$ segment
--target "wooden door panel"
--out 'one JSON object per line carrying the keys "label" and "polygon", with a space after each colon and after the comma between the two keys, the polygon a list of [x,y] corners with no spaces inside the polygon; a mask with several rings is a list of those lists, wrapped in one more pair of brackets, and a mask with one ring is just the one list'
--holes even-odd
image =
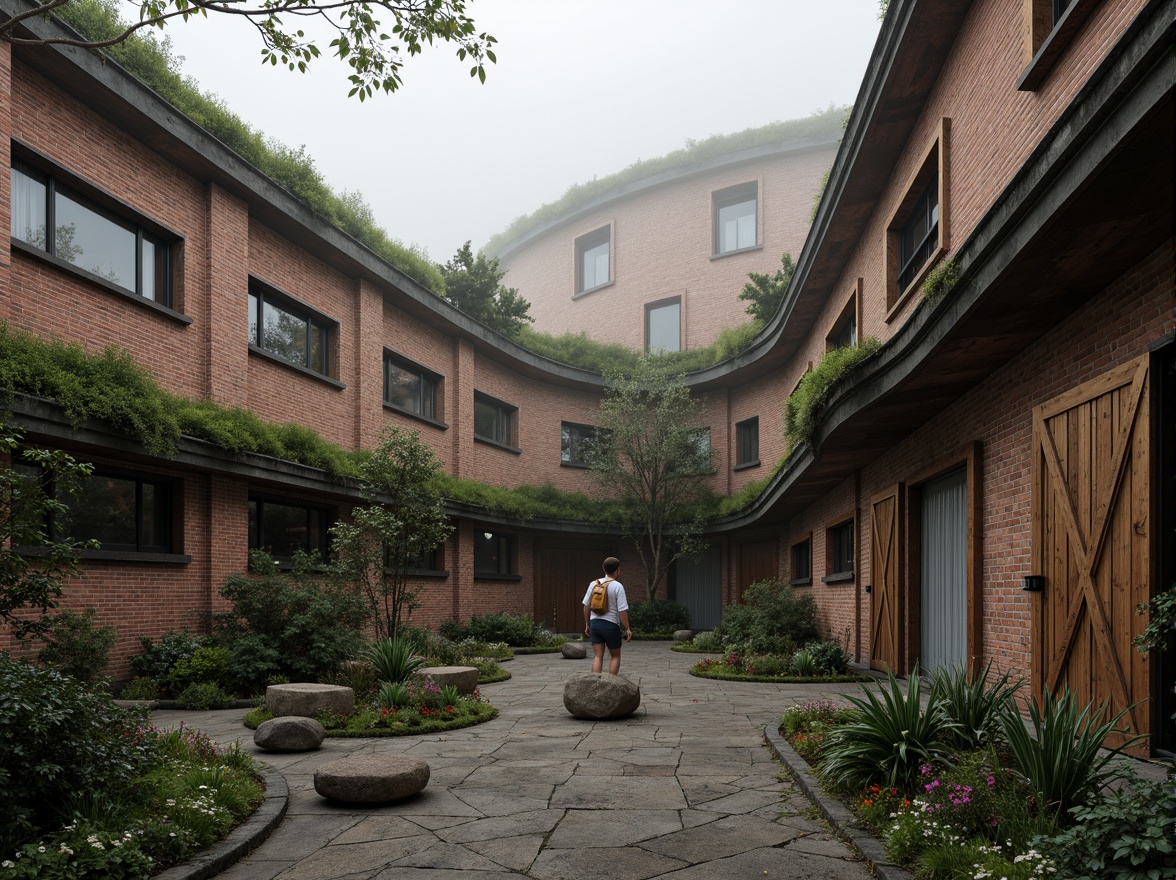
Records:
{"label": "wooden door panel", "polygon": [[739,545],[739,561],[737,587],[737,600],[742,603],[744,591],[753,583],[777,577],[778,573],[776,561],[777,550],[776,541],[764,541]]}
{"label": "wooden door panel", "polygon": [[902,567],[902,483],[873,498],[871,505],[871,576],[873,581],[871,589],[870,668],[903,672],[901,616],[902,592],[900,582]]}
{"label": "wooden door panel", "polygon": [[1108,704],[1112,712],[1130,709],[1123,722],[1135,733],[1148,733],[1150,712],[1138,704],[1149,695],[1148,661],[1131,644],[1146,622],[1134,609],[1149,598],[1149,567],[1150,441],[1147,357],[1115,369],[1034,410],[1033,568],[1046,576],[1045,590],[1033,598],[1033,681],[1036,698],[1069,687],[1080,703]]}

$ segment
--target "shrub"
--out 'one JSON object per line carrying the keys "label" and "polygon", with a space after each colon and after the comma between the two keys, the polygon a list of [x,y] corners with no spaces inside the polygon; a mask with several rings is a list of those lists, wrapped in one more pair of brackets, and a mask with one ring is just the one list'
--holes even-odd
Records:
{"label": "shrub", "polygon": [[809,677],[817,675],[817,666],[814,657],[808,650],[803,649],[794,653],[789,664],[789,668],[792,675],[803,677]]}
{"label": "shrub", "polygon": [[769,655],[751,657],[746,664],[746,669],[749,674],[763,676],[783,676],[790,673],[790,662],[787,658]]}
{"label": "shrub", "polygon": [[57,827],[71,792],[86,791],[117,798],[125,792],[150,759],[150,749],[139,733],[140,713],[115,707],[108,695],[86,692],[80,683],[58,672],[15,661],[7,654],[0,654],[0,852],[12,853],[18,845],[47,827]]}
{"label": "shrub", "polygon": [[507,612],[499,612],[491,614],[472,616],[465,626],[454,620],[447,621],[439,627],[440,634],[453,641],[460,641],[467,638],[485,642],[504,642],[509,645],[519,647],[528,647],[538,644],[543,636],[543,629],[528,616],[511,614]]}
{"label": "shrub", "polygon": [[380,708],[392,710],[408,704],[410,697],[409,691],[405,684],[398,682],[385,682],[379,689],[376,696],[376,705]]}
{"label": "shrub", "polygon": [[401,635],[396,637],[379,639],[370,646],[367,656],[375,671],[379,681],[396,684],[405,682],[415,671],[427,665],[427,659],[418,655],[418,644],[405,636]]}
{"label": "shrub", "polygon": [[635,633],[671,633],[675,630],[688,628],[690,621],[689,611],[679,603],[669,600],[652,600],[632,603],[628,612],[630,624]]}
{"label": "shrub", "polygon": [[838,642],[816,642],[808,644],[805,649],[811,656],[819,674],[828,675],[845,675],[849,672],[850,657]]}
{"label": "shrub", "polygon": [[297,553],[291,574],[276,571],[276,565],[266,553],[256,551],[250,554],[250,574],[231,574],[220,591],[232,604],[232,610],[214,617],[215,638],[232,652],[234,676],[245,689],[257,689],[272,674],[286,675],[292,680],[313,681],[359,653],[363,642],[359,631],[368,617],[364,601],[352,592],[335,588],[324,578],[316,556]]}
{"label": "shrub", "polygon": [[785,404],[785,426],[789,455],[801,444],[813,445],[819,421],[820,411],[831,396],[838,383],[859,364],[866,360],[881,347],[876,337],[861,339],[857,346],[845,346],[826,353],[814,369],[806,373]]}
{"label": "shrub", "polygon": [[717,630],[726,645],[743,644],[755,654],[791,654],[797,644],[804,644],[817,638],[816,607],[811,595],[796,596],[790,586],[777,579],[768,579],[751,585],[744,593],[744,605],[728,606],[724,609],[722,621]]}
{"label": "shrub", "polygon": [[139,637],[144,653],[130,659],[131,670],[138,676],[160,680],[166,680],[172,668],[178,661],[192,657],[199,649],[208,643],[208,637],[192,634],[187,631],[172,631],[167,632],[157,645],[149,637]]}
{"label": "shrub", "polygon": [[999,735],[1001,718],[1012,704],[1012,700],[1024,682],[1022,678],[1013,679],[1008,671],[990,683],[991,662],[979,676],[970,678],[966,669],[960,666],[942,667],[936,670],[932,677],[930,689],[931,699],[940,702],[948,716],[958,725],[949,735],[949,741],[960,748],[977,749],[989,744]]}
{"label": "shrub", "polygon": [[172,693],[180,694],[193,684],[214,684],[223,689],[232,687],[232,653],[226,648],[214,646],[207,646],[199,649],[189,658],[178,661],[173,667],[168,676],[168,682]]}
{"label": "shrub", "polygon": [[365,661],[344,661],[334,670],[319,677],[322,683],[351,687],[358,700],[377,689],[378,685],[375,671],[371,664]]}
{"label": "shrub", "polygon": [[95,607],[86,607],[83,615],[67,610],[62,612],[51,621],[46,638],[46,644],[37,655],[42,664],[51,665],[84,683],[91,684],[97,681],[109,662],[109,655],[118,637],[113,626],[94,626]]}
{"label": "shrub", "polygon": [[925,711],[920,707],[921,682],[917,667],[908,678],[906,693],[891,672],[879,696],[865,688],[863,697],[846,696],[859,712],[857,719],[833,729],[825,744],[821,775],[834,788],[854,790],[875,782],[905,790],[912,785],[921,765],[935,763],[938,754],[946,752],[945,736],[954,726],[937,702],[930,702]]}
{"label": "shrub", "polygon": [[1123,775],[1123,770],[1113,758],[1141,737],[1129,737],[1118,746],[1103,749],[1104,742],[1116,729],[1116,724],[1130,711],[1126,709],[1103,721],[1108,712],[1105,704],[1096,709],[1089,703],[1080,712],[1073,694],[1067,687],[1060,698],[1047,691],[1041,709],[1034,700],[1029,706],[1030,722],[1035,735],[1030,736],[1014,703],[1010,703],[1001,718],[1002,727],[1015,763],[1015,769],[1035,791],[1039,810],[1057,826],[1070,809],[1078,805],[1109,782]]}
{"label": "shrub", "polygon": [[176,701],[177,706],[184,709],[203,710],[226,708],[232,705],[233,698],[222,690],[217,684],[210,682],[197,682],[189,685],[177,696]]}
{"label": "shrub", "polygon": [[154,679],[149,677],[139,677],[128,682],[118,693],[119,699],[128,700],[158,700],[160,690],[158,682]]}
{"label": "shrub", "polygon": [[694,647],[702,651],[708,651],[721,652],[724,647],[722,635],[717,631],[710,631],[696,634],[692,639],[692,643]]}

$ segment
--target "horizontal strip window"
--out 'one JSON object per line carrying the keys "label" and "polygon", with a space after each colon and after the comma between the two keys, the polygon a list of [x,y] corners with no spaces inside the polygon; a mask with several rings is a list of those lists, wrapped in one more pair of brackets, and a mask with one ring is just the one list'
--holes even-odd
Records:
{"label": "horizontal strip window", "polygon": [[249,290],[249,343],[283,360],[324,376],[331,376],[332,339],[338,327],[337,323],[290,298],[256,282],[251,282]]}
{"label": "horizontal strip window", "polygon": [[14,160],[11,166],[12,203],[10,225],[12,238],[122,290],[171,309],[173,297],[173,243],[146,230],[137,219],[119,216],[63,184],[51,174],[41,171],[22,161]]}
{"label": "horizontal strip window", "polygon": [[438,417],[443,381],[442,376],[390,351],[384,350],[384,384],[383,403],[393,409],[436,424],[442,424]]}

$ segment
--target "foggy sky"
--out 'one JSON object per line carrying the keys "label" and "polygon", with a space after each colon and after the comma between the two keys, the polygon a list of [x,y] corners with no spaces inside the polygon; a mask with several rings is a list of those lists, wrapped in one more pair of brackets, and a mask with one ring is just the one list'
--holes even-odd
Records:
{"label": "foggy sky", "polygon": [[186,58],[182,68],[255,128],[292,147],[305,145],[329,184],[338,191],[359,190],[391,237],[423,246],[432,260],[444,263],[467,238],[477,248],[519,216],[561,196],[570,186],[682,147],[686,141],[806,115],[831,104],[853,103],[879,29],[875,0],[471,0],[468,10],[479,27],[498,38],[497,61],[481,86],[448,45],[437,45],[405,64],[402,90],[361,102],[348,98],[347,68],[331,57],[321,57],[307,75],[261,65],[259,39],[248,24],[216,17],[168,26],[174,52]]}

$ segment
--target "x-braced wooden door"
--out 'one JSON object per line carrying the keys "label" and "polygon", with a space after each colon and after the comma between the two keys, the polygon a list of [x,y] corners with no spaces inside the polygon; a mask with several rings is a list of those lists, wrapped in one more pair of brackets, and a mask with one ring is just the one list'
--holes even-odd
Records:
{"label": "x-braced wooden door", "polygon": [[870,668],[903,672],[901,612],[902,595],[900,581],[902,573],[902,484],[900,483],[875,497],[871,503],[871,595]]}
{"label": "x-braced wooden door", "polygon": [[[1147,620],[1134,609],[1149,598],[1149,515],[1150,495],[1149,362],[1147,356],[1114,369],[1034,409],[1033,573],[1045,574],[1045,590],[1033,595],[1033,685],[1038,701],[1047,690],[1056,694],[1069,687],[1081,705],[1107,702],[1114,713],[1132,707],[1121,723],[1133,733],[1148,734],[1150,708],[1141,702],[1149,696],[1149,662],[1131,644]],[[1146,743],[1133,751],[1147,753]]]}

